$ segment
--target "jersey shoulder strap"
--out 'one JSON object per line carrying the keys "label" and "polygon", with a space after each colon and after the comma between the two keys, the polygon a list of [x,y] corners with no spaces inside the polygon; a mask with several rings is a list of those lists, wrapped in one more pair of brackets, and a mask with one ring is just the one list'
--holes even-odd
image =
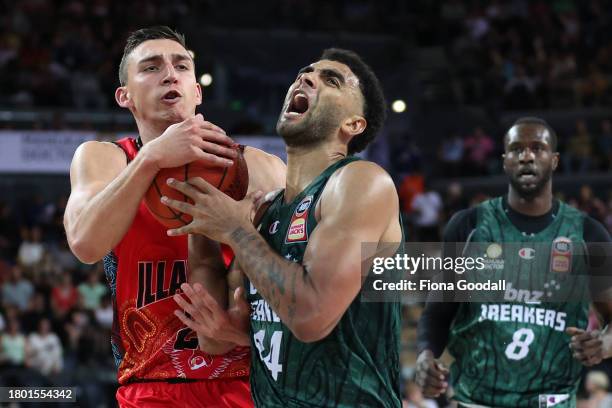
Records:
{"label": "jersey shoulder strap", "polygon": [[139,149],[138,140],[133,138],[126,137],[113,142],[116,145],[122,149],[126,155],[128,163],[132,161],[136,155]]}

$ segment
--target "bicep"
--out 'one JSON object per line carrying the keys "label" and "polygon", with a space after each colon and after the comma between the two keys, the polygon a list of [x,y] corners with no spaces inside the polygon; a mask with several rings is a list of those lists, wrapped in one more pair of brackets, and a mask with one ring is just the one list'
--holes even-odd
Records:
{"label": "bicep", "polygon": [[332,197],[327,208],[322,210],[321,220],[313,232],[306,250],[303,262],[312,285],[317,293],[318,306],[329,319],[339,319],[358,293],[366,274],[370,269],[373,260],[370,255],[362,253],[363,243],[371,243],[378,248],[384,233],[393,221],[399,223],[397,195],[392,184],[390,188],[377,188],[373,190],[361,189],[358,195],[339,192],[344,197]]}
{"label": "bicep", "polygon": [[118,147],[112,145],[107,143],[93,142],[87,142],[79,147],[75,153],[70,169],[71,193],[67,204],[66,213],[69,215],[79,211],[88,201],[105,188],[116,178],[127,165],[125,156]]}

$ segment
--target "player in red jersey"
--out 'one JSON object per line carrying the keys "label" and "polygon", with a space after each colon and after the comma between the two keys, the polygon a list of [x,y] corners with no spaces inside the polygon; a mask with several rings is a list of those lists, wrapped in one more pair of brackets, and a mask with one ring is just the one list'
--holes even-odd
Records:
{"label": "player in red jersey", "polygon": [[[252,405],[248,384],[248,350],[237,347],[222,355],[211,355],[200,350],[197,336],[172,313],[178,307],[172,298],[185,281],[200,281],[226,304],[229,290],[218,244],[201,238],[189,238],[194,249],[188,256],[188,239],[184,237],[168,237],[165,228],[153,218],[144,205],[143,197],[159,169],[178,166],[199,159],[221,166],[229,166],[235,154],[229,147],[234,143],[219,127],[194,114],[202,98],[201,89],[196,80],[193,60],[187,50],[182,36],[166,27],[154,27],[136,31],[129,36],[119,69],[120,87],[114,93],[118,104],[132,112],[139,131],[139,139],[123,139],[116,143],[86,142],[76,151],[71,167],[71,195],[66,209],[64,222],[70,248],[81,261],[91,264],[104,258],[106,274],[113,295],[115,313],[112,346],[118,369],[119,388],[117,398],[121,407],[240,407]],[[247,146],[244,153],[250,172],[249,190],[273,190],[284,183],[284,164],[277,158]],[[214,350],[214,339],[209,339],[206,350]]]}

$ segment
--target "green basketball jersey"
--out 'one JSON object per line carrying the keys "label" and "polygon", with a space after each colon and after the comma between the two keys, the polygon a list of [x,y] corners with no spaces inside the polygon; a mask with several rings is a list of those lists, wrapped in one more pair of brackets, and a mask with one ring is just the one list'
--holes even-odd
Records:
{"label": "green basketball jersey", "polygon": [[[252,344],[251,391],[256,406],[268,408],[279,407],[400,407],[399,378],[399,357],[401,314],[400,303],[378,303],[362,302],[359,293],[337,325],[327,337],[319,341],[308,343],[300,342],[283,323],[247,279],[247,298],[252,308],[251,321]],[[339,168],[357,159],[348,157],[330,166],[290,203],[285,205],[282,192],[277,195],[263,216],[259,225],[259,232],[273,249],[283,257],[297,263],[301,263],[309,239],[317,225],[314,213],[317,202],[330,176]]]}
{"label": "green basketball jersey", "polygon": [[[569,336],[564,333],[566,327],[587,328],[589,304],[585,300],[589,285],[576,283],[571,277],[577,275],[584,277],[588,271],[584,257],[575,254],[584,246],[583,231],[584,214],[561,202],[557,215],[550,225],[538,234],[525,235],[512,224],[504,210],[501,197],[482,203],[477,210],[477,224],[466,250],[472,256],[484,256],[485,268],[482,272],[495,280],[504,278],[507,283],[502,302],[478,303],[461,303],[450,333],[448,350],[456,358],[451,368],[451,379],[458,401],[494,407],[574,407],[576,391],[582,367],[572,356],[569,346]],[[585,296],[576,296],[577,290]],[[573,299],[566,302],[558,299]]]}

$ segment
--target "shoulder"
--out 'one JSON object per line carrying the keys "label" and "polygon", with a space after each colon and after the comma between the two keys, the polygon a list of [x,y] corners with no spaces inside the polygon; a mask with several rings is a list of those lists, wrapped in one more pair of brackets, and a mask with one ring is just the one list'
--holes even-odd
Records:
{"label": "shoulder", "polygon": [[250,170],[252,165],[254,170],[271,170],[275,172],[282,172],[283,176],[286,171],[286,165],[279,157],[250,146],[245,146],[244,151],[244,156]]}
{"label": "shoulder", "polygon": [[583,236],[585,241],[589,243],[600,242],[611,242],[612,238],[606,228],[602,223],[587,215],[585,215],[583,226]]}
{"label": "shoulder", "polygon": [[445,226],[443,234],[445,242],[462,242],[466,240],[472,230],[476,227],[478,207],[473,207],[467,209],[461,210],[454,214]]}
{"label": "shoulder", "polygon": [[341,194],[351,193],[356,190],[362,194],[373,193],[381,193],[397,197],[397,191],[392,178],[384,169],[375,163],[363,160],[359,160],[350,163],[337,170],[330,178],[330,183],[334,186],[334,190]]}
{"label": "shoulder", "polygon": [[348,164],[337,170],[330,178],[321,195],[321,211],[327,213],[343,212],[347,214],[357,211],[369,211],[373,215],[399,215],[399,198],[393,180],[387,172],[375,163],[359,160]]}
{"label": "shoulder", "polygon": [[244,152],[244,156],[249,172],[249,177],[258,185],[250,186],[254,190],[258,189],[266,191],[277,188],[284,187],[286,176],[286,164],[278,157],[253,147],[245,146]]}
{"label": "shoulder", "polygon": [[[110,142],[89,141],[80,145],[75,152],[73,162],[77,162],[86,160],[88,162],[92,161],[109,164],[113,164],[116,162],[124,162],[127,166],[127,160],[125,152],[117,145]],[[111,159],[111,163],[107,162]]]}

